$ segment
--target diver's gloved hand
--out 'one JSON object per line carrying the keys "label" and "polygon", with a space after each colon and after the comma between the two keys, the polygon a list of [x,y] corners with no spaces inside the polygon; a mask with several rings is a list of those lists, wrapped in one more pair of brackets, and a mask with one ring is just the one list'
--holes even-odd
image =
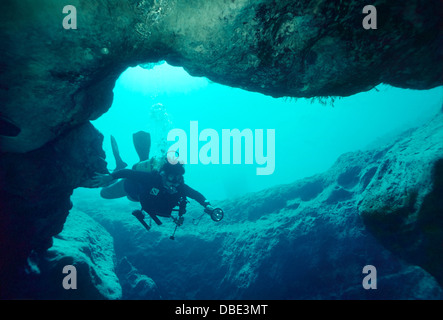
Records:
{"label": "diver's gloved hand", "polygon": [[205,212],[210,214],[212,211],[213,213],[214,207],[211,206],[208,200],[206,200],[204,204],[205,210],[204,210]]}
{"label": "diver's gloved hand", "polygon": [[95,175],[91,180],[91,187],[95,188],[104,187],[108,186],[114,179],[111,174],[105,174],[95,173]]}

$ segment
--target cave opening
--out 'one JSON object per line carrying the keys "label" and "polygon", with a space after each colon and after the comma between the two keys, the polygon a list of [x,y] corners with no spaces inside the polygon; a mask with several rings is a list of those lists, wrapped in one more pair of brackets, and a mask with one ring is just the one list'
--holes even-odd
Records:
{"label": "cave opening", "polygon": [[387,85],[380,85],[370,91],[343,98],[276,98],[215,83],[204,77],[193,77],[181,67],[175,67],[164,61],[127,68],[118,79],[114,88],[114,99],[110,110],[92,123],[104,136],[104,148],[109,170],[114,170],[115,164],[111,149],[110,136],[114,136],[117,140],[122,157],[131,167],[138,159],[132,140],[132,134],[141,130],[150,132],[152,139],[151,155],[159,155],[174,143],[166,140],[169,131],[173,129],[181,129],[188,132],[192,121],[197,121],[201,128],[210,128],[221,134],[223,129],[275,130],[275,170],[272,175],[256,175],[256,166],[245,164],[186,164],[186,182],[202,192],[210,199],[222,200],[265,189],[277,185],[288,183],[326,171],[342,153],[370,148],[385,143],[401,132],[420,125],[437,113],[441,107],[442,102],[441,87],[424,91],[395,88]]}

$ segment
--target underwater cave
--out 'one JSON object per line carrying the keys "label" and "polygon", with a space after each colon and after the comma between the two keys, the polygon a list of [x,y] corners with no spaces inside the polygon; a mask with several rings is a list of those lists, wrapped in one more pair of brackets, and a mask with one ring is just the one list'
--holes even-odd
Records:
{"label": "underwater cave", "polygon": [[[382,2],[377,6],[380,19],[377,30],[362,29],[361,4],[357,1],[337,4],[325,1],[213,1],[110,1],[101,7],[79,0],[71,3],[79,9],[76,29],[63,29],[63,4],[44,0],[38,7],[29,2],[3,2],[0,38],[7,46],[1,54],[0,108],[0,299],[242,300],[357,299],[443,299],[441,231],[431,225],[441,226],[443,208],[438,198],[441,182],[440,166],[443,155],[443,109],[441,31],[439,27],[441,2]],[[151,223],[149,233],[130,213],[141,205],[127,199],[101,199],[100,189],[90,186],[95,174],[112,172],[116,168],[109,136],[115,137],[123,160],[131,167],[139,161],[131,135],[142,130],[152,134],[151,155],[160,157],[176,141],[167,139],[171,132],[184,133],[187,138],[178,151],[187,150],[185,182],[205,195],[213,205],[224,209],[225,218],[215,224],[192,199],[183,226],[164,218],[161,227]],[[378,268],[378,290],[367,290],[361,286],[363,268],[369,264]],[[77,272],[77,289],[66,290],[63,269],[72,264]],[[271,174],[259,175],[257,169],[275,162]],[[225,147],[224,134],[232,134],[231,146]]]}

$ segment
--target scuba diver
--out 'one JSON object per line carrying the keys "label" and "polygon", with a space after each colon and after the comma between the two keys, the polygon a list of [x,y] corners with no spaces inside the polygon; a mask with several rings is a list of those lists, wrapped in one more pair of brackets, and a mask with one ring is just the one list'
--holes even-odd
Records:
{"label": "scuba diver", "polygon": [[[111,135],[111,142],[114,156],[116,159],[116,170],[109,174],[96,174],[93,180],[94,187],[102,187],[101,196],[106,199],[114,199],[126,196],[130,201],[140,202],[142,210],[136,210],[132,213],[143,225],[148,231],[150,228],[144,220],[145,216],[143,210],[160,226],[162,223],[157,216],[164,217],[171,217],[172,211],[179,211],[179,218],[173,220],[179,227],[184,221],[183,215],[186,211],[186,205],[188,197],[196,201],[205,208],[205,213],[209,214],[214,221],[219,222],[223,217],[223,211],[218,208],[213,208],[208,200],[199,192],[190,187],[184,183],[184,177],[185,169],[183,163],[172,164],[167,157],[160,161],[153,158],[149,159],[150,139],[149,133],[143,132],[139,132],[134,135],[134,145],[140,158],[140,162],[134,165],[132,170],[124,169],[127,165],[120,157],[115,139]],[[173,209],[179,205],[179,209]]]}

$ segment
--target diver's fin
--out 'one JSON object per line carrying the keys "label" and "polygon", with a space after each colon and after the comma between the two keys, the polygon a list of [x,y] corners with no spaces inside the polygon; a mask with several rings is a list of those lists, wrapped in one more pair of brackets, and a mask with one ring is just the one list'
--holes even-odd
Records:
{"label": "diver's fin", "polygon": [[134,210],[132,213],[132,215],[134,215],[146,229],[148,231],[149,231],[151,227],[144,221],[144,215],[142,211],[140,210]]}
{"label": "diver's fin", "polygon": [[111,144],[112,150],[116,163],[116,169],[114,170],[119,170],[123,169],[127,167],[127,163],[124,162],[121,158],[119,152],[118,146],[115,138],[111,135]]}
{"label": "diver's fin", "polygon": [[162,223],[160,219],[155,215],[151,213],[148,213],[151,218],[153,219],[156,224],[160,226],[161,224],[162,226]]}
{"label": "diver's fin", "polygon": [[140,131],[138,132],[133,134],[133,143],[137,153],[140,159],[140,162],[148,160],[149,158],[151,143],[151,137],[149,133],[144,131]]}

